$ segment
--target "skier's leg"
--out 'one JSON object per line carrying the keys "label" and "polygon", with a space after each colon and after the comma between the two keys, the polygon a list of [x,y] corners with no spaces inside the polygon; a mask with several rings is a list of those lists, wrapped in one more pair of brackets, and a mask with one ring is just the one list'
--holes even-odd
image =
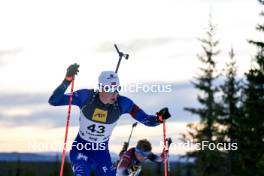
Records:
{"label": "skier's leg", "polygon": [[113,166],[110,155],[108,150],[103,150],[101,151],[97,151],[96,153],[95,164],[95,175],[98,176],[116,176],[116,170]]}
{"label": "skier's leg", "polygon": [[82,152],[77,150],[78,149],[72,149],[70,152],[70,156],[71,164],[74,175],[75,176],[89,176],[90,174],[90,164],[91,166],[90,160],[87,155]]}

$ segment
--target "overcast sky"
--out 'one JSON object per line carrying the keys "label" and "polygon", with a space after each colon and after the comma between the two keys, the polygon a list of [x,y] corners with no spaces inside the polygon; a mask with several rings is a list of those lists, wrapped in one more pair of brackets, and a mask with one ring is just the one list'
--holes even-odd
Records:
{"label": "overcast sky", "polygon": [[[0,83],[0,126],[0,151],[27,151],[25,145],[29,140],[42,141],[63,141],[64,129],[67,107],[52,107],[47,104],[48,98],[54,89],[64,79],[66,68],[74,62],[80,63],[80,72],[76,80],[75,89],[91,87],[97,84],[97,77],[102,70],[114,70],[118,59],[113,43],[117,44],[121,50],[130,54],[129,60],[123,60],[119,72],[121,84],[126,85],[138,82],[168,82],[173,84],[174,88],[171,94],[146,94],[142,92],[135,94],[126,94],[149,113],[154,113],[164,106],[168,106],[171,110],[174,119],[170,119],[169,133],[176,140],[179,133],[185,130],[185,123],[199,120],[181,109],[186,106],[197,106],[195,99],[197,93],[189,83],[197,71],[199,63],[195,55],[201,51],[200,42],[196,39],[204,36],[207,27],[210,11],[212,15],[213,23],[217,24],[217,37],[220,41],[221,52],[217,60],[219,70],[223,69],[231,46],[234,48],[239,68],[239,77],[249,68],[251,59],[254,55],[255,48],[248,44],[247,39],[258,38],[258,34],[255,30],[255,26],[260,20],[258,14],[262,8],[256,0],[184,0],[179,1],[171,0],[138,0],[86,1],[52,0],[40,1],[32,0],[18,1],[0,1],[0,75],[2,75]],[[129,123],[134,122],[131,118],[125,116],[115,130],[112,139],[112,151],[118,152],[122,143],[129,135]],[[139,126],[132,142],[133,143],[142,136],[142,131],[150,131],[153,136],[145,136],[155,143],[154,150],[158,151],[158,140],[160,140],[162,130],[158,127],[152,129]],[[78,121],[78,109],[74,109],[72,120],[72,140],[77,133]],[[119,137],[120,131],[125,130],[126,135]],[[175,149],[174,153],[183,153],[183,150]]]}

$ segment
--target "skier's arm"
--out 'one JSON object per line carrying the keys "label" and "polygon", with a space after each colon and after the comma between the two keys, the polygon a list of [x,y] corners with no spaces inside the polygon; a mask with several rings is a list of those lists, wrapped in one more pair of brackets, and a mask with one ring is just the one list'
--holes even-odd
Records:
{"label": "skier's arm", "polygon": [[[119,104],[121,108],[121,113],[128,113],[136,120],[144,124],[144,125],[151,126],[156,126],[163,122],[159,120],[158,116],[154,115],[149,115],[146,113],[140,108],[131,100],[128,98],[123,96],[119,96],[118,98],[119,100]],[[163,118],[166,119],[170,117],[169,113]],[[159,114],[161,112],[160,110]],[[168,112],[168,109],[167,110]]]}
{"label": "skier's arm", "polygon": [[144,125],[151,126],[156,126],[160,124],[156,116],[152,115],[148,115],[131,100],[128,98],[123,96],[119,96],[118,98],[121,109],[121,113],[124,114],[124,113],[128,113],[136,120],[144,124]]}
{"label": "skier's arm", "polygon": [[[64,94],[66,90],[70,84],[71,82],[65,79],[54,91],[50,98],[49,99],[49,104],[53,105],[54,106],[68,105],[70,100],[70,95],[68,94]],[[80,90],[73,92],[72,100],[72,104],[81,107],[83,103],[87,100],[89,93],[90,92],[86,89],[82,89],[84,90]]]}
{"label": "skier's arm", "polygon": [[[64,80],[63,81],[55,90],[49,99],[49,104],[53,105],[54,106],[68,105],[70,100],[70,94],[64,94],[66,90],[71,83],[72,82],[79,71],[79,65],[75,63],[75,64],[70,65],[67,69],[66,75]],[[73,92],[72,100],[72,104],[74,105],[78,105],[79,107],[83,107],[82,106],[87,99],[89,95],[88,96],[89,92],[88,90],[79,90],[75,92]]]}
{"label": "skier's arm", "polygon": [[119,154],[119,158],[121,158],[123,154],[127,151],[128,147],[128,142],[124,142],[122,149]]}

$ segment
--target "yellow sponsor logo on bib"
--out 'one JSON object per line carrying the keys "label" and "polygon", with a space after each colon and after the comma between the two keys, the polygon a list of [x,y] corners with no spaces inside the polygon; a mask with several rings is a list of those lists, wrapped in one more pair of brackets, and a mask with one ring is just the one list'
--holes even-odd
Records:
{"label": "yellow sponsor logo on bib", "polygon": [[93,114],[92,120],[98,121],[101,122],[106,122],[107,116],[108,111],[102,110],[103,109],[96,108]]}

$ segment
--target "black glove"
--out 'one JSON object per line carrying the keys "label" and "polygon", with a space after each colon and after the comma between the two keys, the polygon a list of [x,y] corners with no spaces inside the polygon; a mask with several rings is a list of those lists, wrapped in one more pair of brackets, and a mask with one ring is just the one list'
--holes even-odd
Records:
{"label": "black glove", "polygon": [[128,148],[128,142],[124,142],[122,150],[125,150],[125,152]]}
{"label": "black glove", "polygon": [[168,143],[168,146],[169,148],[172,142],[172,139],[170,138],[166,138],[166,142]]}
{"label": "black glove", "polygon": [[67,68],[66,78],[65,79],[69,81],[72,81],[75,77],[75,75],[77,75],[79,71],[79,65],[76,63],[75,63],[71,65]]}
{"label": "black glove", "polygon": [[128,147],[128,142],[124,142],[123,147],[119,154],[120,158],[121,158],[122,155],[127,151]]}
{"label": "black glove", "polygon": [[164,122],[162,121],[165,120],[171,117],[171,116],[167,107],[164,107],[166,108],[162,108],[159,112],[155,113],[157,114],[157,118],[160,123]]}

